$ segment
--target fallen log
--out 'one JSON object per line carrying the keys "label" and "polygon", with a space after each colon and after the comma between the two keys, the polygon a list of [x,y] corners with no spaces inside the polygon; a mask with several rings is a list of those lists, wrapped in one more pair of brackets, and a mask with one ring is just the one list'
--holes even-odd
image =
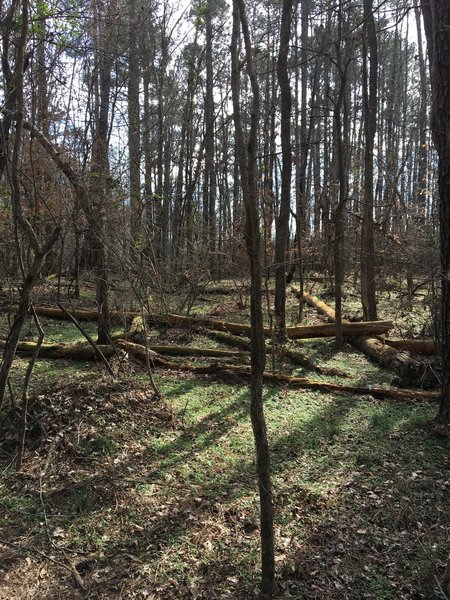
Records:
{"label": "fallen log", "polygon": [[[235,334],[242,334],[250,336],[250,325],[242,323],[236,323],[207,318],[197,317],[190,317],[172,314],[162,315],[156,315],[152,314],[147,317],[148,322],[158,325],[164,325],[186,327],[205,327],[210,330]],[[289,339],[303,339],[325,337],[334,337],[335,333],[335,329],[334,325],[313,325],[293,327],[288,327],[286,331]],[[375,322],[366,322],[350,323],[345,326],[345,335],[350,336],[359,336],[365,334],[379,335],[390,330],[393,326],[391,322],[383,321],[377,321]],[[265,328],[264,332],[266,336],[271,336],[270,328]]]}
{"label": "fallen log", "polygon": [[[401,400],[432,401],[439,399],[438,393],[396,388],[358,387],[315,381],[308,378],[293,377],[280,373],[264,372],[265,381],[272,381],[280,384],[326,392],[337,393],[347,393],[363,395],[369,395],[375,398],[391,398]],[[152,365],[172,370],[229,377],[236,376],[250,377],[250,368],[226,364],[214,364],[206,366],[196,366],[177,363],[167,360],[157,353],[149,349],[148,354]],[[93,347],[86,342],[75,344],[42,344],[40,351],[39,358],[50,358],[84,360],[93,360],[99,358]],[[136,357],[145,364],[147,351],[144,346],[123,340],[117,340],[117,346]],[[18,353],[32,354],[36,347],[36,342],[21,341],[18,346]],[[110,357],[116,352],[112,346],[99,346],[106,357]],[[4,343],[4,340],[0,340],[0,349]]]}
{"label": "fallen log", "polygon": [[434,340],[406,339],[398,339],[398,340],[383,338],[382,341],[391,347],[394,348],[411,352],[417,354],[421,354],[429,356],[433,356],[438,353],[438,349],[436,344]]}
{"label": "fallen log", "polygon": [[[292,363],[325,375],[331,375],[346,378],[350,377],[348,374],[336,369],[317,365],[303,355],[300,351],[282,346],[279,349],[282,354]],[[244,338],[223,332],[218,332],[212,331],[208,333],[209,336],[230,346],[238,347],[249,351],[250,345],[249,341]],[[268,342],[266,345],[266,351],[269,355],[272,351],[272,345]]]}
{"label": "fallen log", "polygon": [[250,342],[248,339],[238,336],[230,334],[225,332],[209,331],[206,336],[232,347],[236,347],[246,351],[250,351]]}
{"label": "fallen log", "polygon": [[[46,343],[42,344],[38,358],[63,358],[79,360],[92,360],[99,356],[97,350],[89,344],[84,342],[74,344],[52,343]],[[155,353],[159,355],[204,357],[229,358],[246,358],[249,353],[243,352],[204,348],[164,345],[148,345],[150,353]],[[32,341],[23,341],[18,344],[17,352],[26,355],[32,355],[36,347],[36,342]],[[115,351],[114,347],[105,345],[98,346],[104,356],[109,358],[113,356]],[[0,340],[0,350],[5,344],[5,340]]]}
{"label": "fallen log", "polygon": [[207,357],[226,358],[243,358],[248,357],[248,352],[240,351],[234,351],[219,349],[209,348],[191,347],[175,345],[157,345],[149,344],[148,347],[152,351],[162,355],[177,356]]}
{"label": "fallen log", "polygon": [[[185,327],[205,327],[210,330],[235,334],[243,334],[249,336],[251,331],[250,325],[243,323],[237,323],[222,321],[210,318],[194,317],[190,317],[172,314],[162,315],[156,315],[152,314],[147,317],[148,322],[158,325],[165,325]],[[334,337],[335,333],[335,329],[334,325],[322,324],[324,325],[312,325],[292,327],[288,327],[286,330],[288,338],[293,339],[303,339],[325,337]],[[367,322],[349,323],[345,325],[344,331],[346,336],[359,336],[365,334],[379,335],[388,331],[393,327],[391,322],[383,321],[377,321],[375,322]],[[271,332],[270,328],[265,328],[264,332],[266,336],[271,336]]]}
{"label": "fallen log", "polygon": [[[335,318],[335,312],[332,308],[315,296],[305,291],[303,293],[303,300],[308,304],[314,308],[321,314],[327,317],[330,322],[334,322]],[[299,299],[300,292],[300,288],[296,286],[291,286],[291,290]],[[343,324],[347,322],[344,319]]]}
{"label": "fallen log", "polygon": [[[39,353],[39,358],[62,359],[87,360],[93,360],[98,358],[98,354],[94,348],[86,342],[74,344],[50,343],[42,343]],[[18,343],[17,350],[18,354],[32,355],[36,348],[36,342],[30,341],[22,341]],[[114,348],[110,346],[100,345],[99,347],[103,355],[108,358],[113,356],[115,352]],[[4,348],[5,344],[5,340],[0,340],[0,348]]]}
{"label": "fallen log", "polygon": [[[408,352],[387,346],[384,342],[375,338],[361,337],[351,339],[351,343],[364,353],[367,356],[384,367],[394,371],[397,375],[400,386],[422,387],[427,389],[437,387],[439,382],[435,372],[426,362],[421,361],[414,357]],[[307,303],[329,319],[334,319],[334,310],[323,302],[314,296],[305,292],[302,296]],[[299,288],[292,286],[291,289],[295,294],[299,294]]]}
{"label": "fallen log", "polygon": [[[250,325],[223,321],[207,318],[182,316],[173,314],[161,315],[152,314],[147,316],[148,322],[158,325],[166,326],[197,327],[205,327],[212,330],[221,331],[237,334],[244,334],[250,337]],[[392,328],[392,323],[387,321],[377,321],[373,322],[343,323],[344,336],[379,335],[388,331]],[[288,327],[286,331],[289,339],[304,339],[326,337],[335,337],[335,325],[322,325],[312,325],[293,327]],[[53,319],[71,320],[65,311],[59,308],[43,306],[38,306],[34,309],[38,315]],[[136,313],[115,311],[111,311],[111,322],[133,321],[133,328],[137,328],[140,316]],[[96,321],[98,317],[98,312],[84,309],[73,309],[70,313],[79,321]],[[269,328],[264,328],[265,335],[270,337],[271,333]]]}
{"label": "fallen log", "polygon": [[[56,320],[71,320],[64,311],[59,308],[44,306],[36,306],[35,309],[37,315]],[[93,310],[85,309],[71,309],[70,314],[74,316],[79,321],[90,321],[94,322],[98,320],[98,312]],[[123,322],[124,320],[131,319],[136,315],[133,313],[125,313],[114,310],[110,312],[111,322]],[[9,305],[8,310],[12,312],[17,309],[17,305]]]}
{"label": "fallen log", "polygon": [[178,365],[167,360],[149,348],[123,339],[117,339],[115,342],[118,347],[130,354],[138,358],[146,364],[148,358],[153,366],[162,366],[169,369],[173,369]]}
{"label": "fallen log", "polygon": [[[307,378],[293,377],[279,373],[264,372],[263,376],[265,380],[306,389],[342,394],[347,393],[371,396],[375,398],[391,398],[399,400],[434,401],[439,398],[439,393],[425,392],[421,390],[399,389],[400,388],[358,387],[317,381]],[[241,376],[250,377],[251,372],[250,368],[238,366],[217,364],[206,366],[195,366],[175,363],[162,359],[155,353],[151,353],[153,364],[179,371],[186,371],[201,374],[207,374],[227,376]],[[144,346],[121,340],[117,340],[117,345],[142,361],[146,361],[146,350]]]}
{"label": "fallen log", "polygon": [[[380,335],[392,329],[393,325],[390,321],[360,321],[356,323],[342,323],[342,330],[345,337],[358,337],[362,335]],[[330,323],[322,325],[302,325],[298,327],[287,327],[286,332],[289,339],[294,340],[298,340],[311,338],[332,337],[336,336],[336,329],[335,325]]]}

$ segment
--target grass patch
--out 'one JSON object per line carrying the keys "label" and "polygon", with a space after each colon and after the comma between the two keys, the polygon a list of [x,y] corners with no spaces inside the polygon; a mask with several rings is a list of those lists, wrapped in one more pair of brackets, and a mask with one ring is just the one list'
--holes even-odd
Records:
{"label": "grass patch", "polygon": [[[28,456],[23,480],[7,471],[0,487],[0,500],[14,543],[23,538],[24,546],[45,545],[45,527],[56,546],[86,552],[90,562],[83,579],[104,598],[119,598],[120,586],[126,585],[130,598],[139,598],[139,590],[149,589],[155,598],[186,598],[191,594],[250,599],[259,577],[258,509],[254,471],[253,443],[248,414],[249,400],[247,385],[217,383],[196,378],[181,380],[163,373],[159,378],[166,404],[154,404],[142,383],[76,382],[55,389],[39,410],[48,436]],[[269,386],[264,393],[271,440],[276,516],[277,565],[281,592],[295,597],[364,598],[428,597],[445,556],[446,501],[448,456],[444,441],[431,436],[429,425],[436,407],[374,401],[369,398],[346,398]],[[69,577],[48,565],[53,577],[76,598]],[[17,567],[10,574],[12,583],[25,573]],[[47,463],[44,477],[38,475]]]}
{"label": "grass patch", "polygon": [[[236,378],[227,382],[181,373],[159,371],[155,376],[164,400],[153,399],[141,369],[127,364],[126,378],[115,383],[105,377],[101,364],[38,360],[31,390],[33,400],[24,470],[17,476],[9,467],[16,445],[16,418],[10,409],[1,424],[0,534],[0,563],[0,598],[35,599],[58,597],[81,598],[70,573],[35,552],[35,548],[63,563],[70,556],[91,594],[101,599],[150,598],[161,600],[196,598],[247,600],[253,598],[259,577],[259,523],[252,430],[250,425],[248,380]],[[272,455],[276,537],[277,573],[281,598],[375,599],[436,597],[435,577],[441,575],[448,550],[449,449],[447,441],[433,436],[434,406],[328,394],[269,385],[263,389]],[[349,347],[336,354],[331,340],[299,343],[309,359],[347,372],[351,382],[367,385],[387,385],[391,377]],[[151,338],[174,342],[187,335],[182,343],[222,346],[194,332],[150,330]],[[76,341],[77,332],[68,322],[45,325],[61,341]],[[16,359],[11,380],[17,398],[27,360]],[[246,320],[245,310],[224,305],[220,318]],[[207,294],[202,308],[208,313],[219,299]]]}

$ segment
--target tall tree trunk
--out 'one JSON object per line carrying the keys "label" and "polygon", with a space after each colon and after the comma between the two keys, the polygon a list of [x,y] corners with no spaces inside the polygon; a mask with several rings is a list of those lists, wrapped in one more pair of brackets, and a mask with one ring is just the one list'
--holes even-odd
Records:
{"label": "tall tree trunk", "polygon": [[364,0],[364,24],[365,34],[363,44],[363,84],[362,88],[363,96],[365,141],[364,164],[364,188],[361,241],[361,294],[364,320],[377,320],[377,314],[375,288],[375,258],[374,235],[374,220],[373,216],[374,204],[373,193],[374,159],[373,155],[376,130],[377,93],[377,79],[378,59],[375,23],[373,12],[372,0]]}
{"label": "tall tree trunk", "polygon": [[99,315],[97,335],[99,344],[107,344],[110,336],[109,285],[106,222],[109,201],[108,194],[109,158],[108,154],[109,144],[109,117],[112,79],[111,74],[114,58],[114,19],[108,19],[114,11],[112,5],[107,8],[111,13],[95,15],[96,27],[96,33],[94,37],[94,43],[97,59],[97,72],[93,74],[97,79],[95,103],[95,126],[92,143],[92,151],[90,169],[91,184],[90,189],[90,202],[83,205],[87,221],[92,234],[92,248],[96,279],[96,299]]}
{"label": "tall tree trunk", "polygon": [[343,56],[343,50],[340,46],[342,38],[342,26],[343,22],[342,7],[342,0],[339,0],[338,15],[338,37],[339,41],[336,45],[336,62],[338,81],[338,90],[333,112],[334,154],[334,160],[338,182],[338,199],[334,216],[334,241],[333,245],[334,267],[334,282],[336,335],[335,342],[337,348],[341,348],[343,344],[342,321],[342,286],[344,278],[344,214],[347,198],[347,184],[346,161],[347,145],[344,140],[344,134],[342,120],[342,111],[347,91],[347,83],[349,59]]}
{"label": "tall tree trunk", "polygon": [[205,52],[206,70],[205,103],[205,163],[204,176],[203,199],[204,238],[206,241],[206,246],[211,253],[209,261],[210,267],[214,267],[214,255],[216,243],[216,197],[217,193],[216,176],[215,145],[214,91],[213,64],[213,35],[212,16],[215,0],[208,0],[207,9],[205,17],[205,31],[206,41]]}
{"label": "tall tree trunk", "polygon": [[136,246],[141,236],[141,216],[142,208],[141,204],[140,175],[140,163],[141,159],[140,140],[140,112],[139,83],[140,79],[138,47],[136,31],[139,29],[139,14],[136,0],[129,0],[129,40],[128,63],[129,67],[128,84],[128,140],[129,162],[130,196],[130,235],[132,245]]}
{"label": "tall tree trunk", "polygon": [[429,54],[433,100],[432,125],[435,143],[439,158],[440,235],[442,300],[441,320],[442,336],[441,340],[442,362],[442,392],[438,416],[441,421],[447,424],[450,422],[450,60],[450,3],[446,0],[424,0],[422,7]]}
{"label": "tall tree trunk", "polygon": [[[260,500],[261,570],[261,593],[271,597],[275,591],[275,572],[272,488],[270,473],[270,458],[263,404],[262,386],[265,361],[265,347],[262,304],[262,268],[260,222],[258,211],[256,168],[257,137],[259,114],[259,88],[253,61],[253,56],[247,19],[243,0],[233,0],[233,25],[231,49],[232,57],[232,76],[231,80],[234,118],[238,152],[237,161],[239,162],[242,193],[246,214],[246,223],[245,236],[251,271],[251,418],[256,450],[256,465]],[[240,106],[239,63],[238,48],[239,20],[243,31],[247,69],[252,88],[251,121],[247,144],[245,146]]]}
{"label": "tall tree trunk", "polygon": [[279,340],[284,342],[286,335],[286,317],[285,313],[286,293],[286,254],[289,236],[289,223],[291,196],[292,159],[290,119],[291,121],[291,92],[288,71],[288,60],[293,0],[283,0],[280,36],[280,43],[277,66],[277,73],[281,96],[281,136],[282,158],[282,173],[280,207],[276,230],[275,253],[275,303],[274,303],[277,334]]}

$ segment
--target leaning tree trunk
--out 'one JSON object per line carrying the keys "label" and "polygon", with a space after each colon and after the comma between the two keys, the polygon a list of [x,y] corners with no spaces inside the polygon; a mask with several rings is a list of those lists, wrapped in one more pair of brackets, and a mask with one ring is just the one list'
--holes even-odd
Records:
{"label": "leaning tree trunk", "polygon": [[[29,9],[28,0],[22,0],[20,34],[17,40],[17,57],[14,72],[14,84],[17,104],[15,108],[17,109],[14,145],[11,160],[11,201],[15,232],[17,255],[21,264],[23,280],[20,295],[20,303],[5,345],[0,372],[0,407],[3,401],[12,364],[22,328],[31,305],[33,288],[38,278],[45,259],[59,237],[61,229],[57,226],[44,245],[41,245],[32,226],[24,214],[22,206],[19,176],[22,145],[24,98],[23,86],[24,80],[25,49],[28,31],[29,17]],[[20,233],[27,242],[34,257],[30,267],[26,270],[20,259],[21,250]]]}

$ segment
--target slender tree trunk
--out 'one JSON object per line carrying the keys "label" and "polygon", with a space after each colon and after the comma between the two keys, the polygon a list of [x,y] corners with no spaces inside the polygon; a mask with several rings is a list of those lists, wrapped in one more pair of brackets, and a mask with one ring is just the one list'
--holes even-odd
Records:
{"label": "slender tree trunk", "polygon": [[82,206],[92,234],[93,255],[96,278],[96,300],[99,312],[98,329],[98,344],[104,344],[108,343],[110,336],[108,256],[106,242],[108,238],[107,234],[108,194],[109,158],[108,154],[109,144],[109,119],[112,79],[111,72],[113,68],[115,36],[113,20],[109,18],[113,12],[112,4],[106,14],[97,14],[95,18],[98,22],[98,31],[95,41],[97,61],[97,73],[98,87],[96,91],[95,103],[97,108],[95,116],[95,128],[92,144],[92,152],[90,170],[91,183],[90,188],[90,201]]}
{"label": "slender tree trunk", "polygon": [[[335,342],[337,348],[341,348],[343,344],[342,321],[342,286],[344,278],[344,214],[347,198],[347,189],[346,156],[347,149],[344,138],[342,119],[342,110],[347,89],[348,63],[347,58],[343,59],[343,52],[340,46],[341,40],[336,46],[336,53],[337,59],[336,63],[339,81],[338,93],[333,112],[334,122],[334,161],[337,172],[338,186],[338,200],[335,211],[334,220],[334,241],[333,245],[334,267],[334,282],[336,335]],[[338,25],[338,39],[342,40],[342,0],[339,0]]]}
{"label": "slender tree trunk", "polygon": [[141,214],[140,165],[141,158],[140,141],[140,115],[139,84],[140,76],[139,69],[138,40],[136,32],[139,27],[139,15],[136,0],[129,0],[129,41],[128,62],[129,66],[128,87],[128,140],[129,162],[130,194],[130,233],[132,245],[137,245],[141,236]]}
{"label": "slender tree trunk", "polygon": [[376,130],[377,90],[377,81],[378,59],[375,23],[373,12],[372,0],[364,0],[364,21],[365,37],[363,43],[363,84],[362,88],[363,94],[365,144],[364,161],[364,188],[361,241],[361,294],[363,310],[363,316],[365,320],[377,320],[377,314],[375,288],[375,258],[374,235],[374,223],[373,212],[374,208],[373,189],[373,178],[374,174],[373,163],[374,142]]}
{"label": "slender tree trunk", "polygon": [[293,0],[284,0],[283,3],[280,34],[280,43],[277,66],[277,73],[281,96],[281,136],[282,158],[282,174],[280,207],[276,230],[275,253],[275,302],[274,302],[277,336],[280,341],[284,341],[286,336],[286,317],[285,313],[286,295],[286,254],[289,236],[289,223],[291,196],[292,158],[291,139],[291,130],[290,126],[292,101],[288,70],[288,60]]}
{"label": "slender tree trunk", "polygon": [[[233,0],[233,27],[231,48],[232,54],[232,76],[231,80],[235,128],[242,193],[246,214],[246,226],[245,235],[251,270],[251,414],[256,453],[256,465],[258,480],[260,502],[261,568],[261,593],[271,598],[275,591],[275,572],[272,488],[270,473],[270,458],[263,404],[262,386],[265,361],[265,347],[262,304],[262,268],[260,222],[258,211],[256,169],[257,136],[259,113],[259,88],[254,64],[244,0]],[[252,86],[251,124],[247,142],[245,145],[240,107],[238,39],[239,35],[239,20],[243,30],[248,75]]]}
{"label": "slender tree trunk", "polygon": [[215,0],[208,0],[205,18],[205,27],[206,43],[205,52],[206,70],[205,103],[205,155],[203,197],[203,206],[204,238],[206,242],[206,246],[211,253],[209,261],[211,268],[214,267],[214,255],[216,243],[216,196],[217,194],[215,156],[215,130],[214,107],[213,50],[213,38],[212,15]]}

